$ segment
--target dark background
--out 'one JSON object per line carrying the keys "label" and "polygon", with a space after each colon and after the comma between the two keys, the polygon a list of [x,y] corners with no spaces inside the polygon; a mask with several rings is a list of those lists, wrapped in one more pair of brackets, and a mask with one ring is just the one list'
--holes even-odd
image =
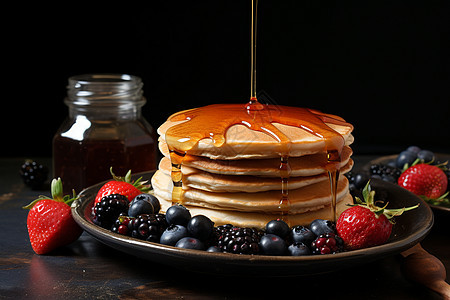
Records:
{"label": "dark background", "polygon": [[[243,103],[248,101],[250,92],[250,1],[215,1],[140,1],[114,2],[104,6],[78,2],[65,2],[61,4],[17,4],[4,8],[2,22],[3,50],[2,137],[1,156],[51,156],[51,138],[69,111],[62,101],[66,93],[67,77],[83,73],[127,73],[142,76],[147,103],[142,113],[155,129],[171,114],[178,110],[215,103]],[[438,152],[450,152],[450,14],[449,1],[373,1],[333,1],[260,0],[258,18],[257,89],[277,104],[308,107],[339,115],[355,125],[354,153],[394,153],[413,143]]]}

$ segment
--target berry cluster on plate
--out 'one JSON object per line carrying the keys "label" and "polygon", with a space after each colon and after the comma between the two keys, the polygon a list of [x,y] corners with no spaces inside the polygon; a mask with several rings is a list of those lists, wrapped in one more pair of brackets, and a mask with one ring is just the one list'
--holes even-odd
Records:
{"label": "berry cluster on plate", "polygon": [[[164,214],[160,213],[160,204],[157,198],[146,192],[142,193],[139,188],[144,186],[140,179],[133,183],[128,180],[118,178],[103,185],[98,193],[92,209],[92,219],[94,223],[117,234],[128,236],[142,240],[181,248],[240,254],[283,255],[299,256],[331,254],[379,245],[387,242],[392,230],[392,218],[416,207],[397,209],[389,209],[376,206],[374,198],[375,194],[368,183],[363,191],[363,200],[358,198],[356,205],[347,209],[338,220],[336,224],[328,220],[316,219],[307,226],[296,225],[290,228],[287,223],[279,219],[273,220],[267,223],[264,229],[260,229],[234,226],[230,224],[216,226],[207,216],[201,215],[192,216],[189,210],[181,205],[172,205]],[[130,178],[128,173],[125,178]]]}
{"label": "berry cluster on plate", "polygon": [[268,222],[264,230],[254,228],[238,227],[228,224],[215,227],[213,222],[206,216],[202,215],[191,216],[190,210],[181,205],[175,205],[169,208],[165,214],[160,213],[160,204],[156,197],[148,193],[142,193],[129,202],[126,196],[119,194],[110,194],[102,197],[92,210],[92,217],[94,223],[115,233],[143,240],[181,248],[203,250],[210,252],[222,252],[240,254],[291,255],[303,255],[336,253],[344,250],[343,240],[336,234],[335,224],[329,221],[318,219],[313,221],[309,227],[297,226],[291,228],[283,221],[279,219]]}
{"label": "berry cluster on plate", "polygon": [[410,146],[393,159],[370,165],[368,169],[357,173],[351,172],[345,174],[349,180],[351,193],[355,196],[360,195],[360,192],[371,178],[376,178],[393,183],[395,183],[419,196],[430,204],[446,207],[450,207],[450,199],[449,195],[450,185],[450,169],[447,164],[447,161],[438,161],[434,152],[427,150],[423,150],[416,146]]}

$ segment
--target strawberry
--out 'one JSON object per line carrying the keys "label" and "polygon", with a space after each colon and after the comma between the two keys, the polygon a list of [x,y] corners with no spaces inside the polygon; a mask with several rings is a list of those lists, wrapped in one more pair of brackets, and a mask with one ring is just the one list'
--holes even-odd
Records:
{"label": "strawberry", "polygon": [[429,199],[436,199],[444,195],[447,189],[448,180],[446,175],[442,169],[437,166],[423,163],[419,163],[411,166],[402,173],[398,180],[398,184],[402,187],[410,191],[419,196],[424,196]]}
{"label": "strawberry", "polygon": [[62,182],[60,178],[52,180],[51,187],[52,198],[41,196],[28,205],[23,209],[30,209],[27,219],[27,224],[29,236],[32,248],[38,254],[44,254],[62,246],[68,245],[78,239],[82,232],[82,230],[72,217],[70,204],[76,199],[75,192],[72,198],[69,195],[63,196]]}
{"label": "strawberry", "polygon": [[412,207],[399,209],[386,209],[388,203],[383,207],[376,206],[374,202],[375,191],[372,191],[368,182],[363,191],[363,196],[365,203],[356,197],[357,204],[345,210],[340,216],[336,224],[337,233],[342,239],[347,250],[352,250],[370,247],[383,244],[387,241],[392,231],[393,223],[393,217],[401,215],[404,212],[418,207],[418,205]]}
{"label": "strawberry", "polygon": [[119,177],[114,174],[111,167],[110,171],[114,179],[106,183],[100,188],[95,199],[94,206],[104,197],[111,194],[119,194],[127,197],[130,202],[138,195],[149,191],[150,189],[149,185],[146,185],[147,181],[141,181],[142,177],[133,182],[131,180],[131,171],[130,169],[124,177]]}

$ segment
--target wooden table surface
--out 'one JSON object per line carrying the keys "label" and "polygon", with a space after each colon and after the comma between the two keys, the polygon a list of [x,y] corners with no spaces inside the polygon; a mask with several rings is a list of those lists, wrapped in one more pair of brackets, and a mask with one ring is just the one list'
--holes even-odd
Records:
{"label": "wooden table surface", "polygon": [[[357,267],[350,267],[344,270],[319,276],[287,278],[243,278],[238,276],[204,275],[193,272],[183,271],[157,263],[145,261],[105,246],[89,235],[85,233],[74,243],[48,255],[38,255],[34,253],[29,242],[26,224],[27,211],[20,208],[41,194],[50,195],[49,190],[41,191],[33,191],[24,186],[18,173],[21,164],[24,160],[20,158],[1,158],[0,166],[0,299],[94,299],[158,299],[163,298],[178,299],[237,299],[283,297],[326,299],[440,299],[439,295],[418,284],[408,281],[402,271],[403,256],[396,255]],[[424,249],[440,259],[446,268],[448,277],[450,266],[450,214],[435,214],[435,224],[431,232],[421,243]],[[373,157],[368,156],[355,156],[355,165],[357,169]],[[51,162],[49,158],[40,160],[49,166]]]}

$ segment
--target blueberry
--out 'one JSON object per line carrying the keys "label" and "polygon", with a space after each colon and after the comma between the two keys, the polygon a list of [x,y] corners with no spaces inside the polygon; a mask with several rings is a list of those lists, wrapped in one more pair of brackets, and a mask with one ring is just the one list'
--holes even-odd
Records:
{"label": "blueberry", "polygon": [[220,248],[216,246],[211,246],[205,251],[209,252],[213,252],[217,253],[222,252]]}
{"label": "blueberry", "polygon": [[288,235],[290,230],[289,225],[282,220],[278,219],[274,220],[272,220],[266,224],[266,228],[265,229],[267,234],[274,234],[284,238]]}
{"label": "blueberry", "polygon": [[128,212],[128,216],[133,217],[135,217],[141,214],[156,214],[159,212],[160,208],[160,204],[158,199],[154,196],[150,194],[144,193],[137,196],[130,202]]}
{"label": "blueberry", "polygon": [[288,251],[289,255],[294,256],[299,256],[310,255],[311,253],[310,249],[303,243],[299,242],[301,243],[296,243],[292,244],[288,247]]}
{"label": "blueberry", "polygon": [[417,158],[417,154],[407,151],[402,151],[398,156],[396,160],[396,165],[397,167],[402,169],[403,168],[405,164],[411,165],[416,159]]}
{"label": "blueberry", "polygon": [[262,236],[259,243],[260,251],[261,249],[262,254],[269,255],[285,255],[287,250],[286,242],[280,237],[276,235],[272,234],[267,234],[263,236]]}
{"label": "blueberry", "polygon": [[195,238],[191,237],[185,237],[181,239],[175,244],[175,248],[176,247],[187,249],[204,250],[205,248],[204,243],[199,240]]}
{"label": "blueberry", "polygon": [[369,179],[369,178],[368,174],[367,174],[363,172],[355,174],[354,179],[354,184],[356,188],[360,189],[364,188],[367,183]]}
{"label": "blueberry", "polygon": [[417,153],[417,158],[421,159],[426,163],[428,163],[434,160],[435,157],[433,152],[428,150],[421,150],[421,151]]}
{"label": "blueberry", "polygon": [[170,224],[181,225],[186,227],[188,222],[191,218],[191,214],[187,208],[181,205],[174,205],[167,209],[166,214],[166,221]]}
{"label": "blueberry", "polygon": [[416,155],[421,151],[421,150],[422,149],[417,146],[410,146],[405,150],[407,151],[415,154]]}
{"label": "blueberry", "polygon": [[294,243],[301,243],[310,244],[316,237],[316,236],[309,228],[299,225],[294,227],[293,226],[291,233],[291,238]]}
{"label": "blueberry", "polygon": [[160,241],[161,244],[173,246],[181,239],[188,236],[188,233],[187,228],[181,225],[176,225],[172,224],[163,232],[161,236]]}
{"label": "blueberry", "polygon": [[335,224],[329,220],[317,219],[313,221],[312,221],[310,225],[310,230],[317,236],[328,233],[334,233],[335,231]]}
{"label": "blueberry", "polygon": [[205,240],[211,235],[213,231],[214,223],[207,217],[203,215],[197,215],[190,219],[190,220],[187,225],[187,229],[190,235],[201,240]]}

